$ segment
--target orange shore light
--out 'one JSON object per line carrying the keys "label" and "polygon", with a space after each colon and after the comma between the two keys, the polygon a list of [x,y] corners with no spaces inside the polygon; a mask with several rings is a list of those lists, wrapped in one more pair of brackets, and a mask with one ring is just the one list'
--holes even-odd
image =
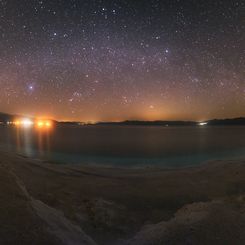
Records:
{"label": "orange shore light", "polygon": [[53,122],[50,120],[41,119],[39,120],[32,120],[28,118],[22,118],[20,119],[16,119],[16,120],[12,122],[8,122],[9,125],[11,125],[11,124],[17,127],[25,128],[29,128],[36,127],[38,129],[51,129],[53,126]]}
{"label": "orange shore light", "polygon": [[20,121],[17,121],[13,122],[14,125],[19,126],[20,125]]}
{"label": "orange shore light", "polygon": [[36,126],[41,129],[41,128],[43,129],[47,128],[45,129],[50,128],[52,127],[52,122],[48,120],[39,120],[36,122]]}
{"label": "orange shore light", "polygon": [[15,122],[9,123],[14,125],[16,126],[20,126],[26,128],[32,127],[32,126],[34,123],[31,119],[27,118],[22,118],[24,119],[20,119],[13,121]]}

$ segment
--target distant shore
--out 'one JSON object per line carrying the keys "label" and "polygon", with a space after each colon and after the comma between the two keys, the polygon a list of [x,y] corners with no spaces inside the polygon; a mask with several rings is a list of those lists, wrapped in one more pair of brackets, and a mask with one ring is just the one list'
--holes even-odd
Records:
{"label": "distant shore", "polygon": [[[154,120],[150,121],[146,120],[132,120],[116,121],[118,122],[112,121],[103,121],[91,122],[69,121],[61,121],[50,119],[50,120],[54,124],[62,126],[92,126],[90,125],[104,126],[108,125],[109,126],[113,125],[116,126],[202,126],[206,125],[215,126],[245,126],[245,117],[238,117],[236,118],[214,119],[209,119],[200,121],[190,120]],[[6,113],[0,112],[0,125],[4,125],[13,124],[16,119],[27,119],[35,121],[38,118],[32,117],[27,117],[23,115],[14,115]]]}
{"label": "distant shore", "polygon": [[156,168],[134,169],[123,169],[91,167],[68,165],[57,165],[27,158],[6,152],[0,151],[1,209],[0,215],[2,228],[0,232],[0,243],[5,244],[13,244],[17,241],[21,244],[67,244],[147,244],[198,244],[241,244],[245,239],[245,160],[215,161],[196,167],[187,168],[170,171]]}

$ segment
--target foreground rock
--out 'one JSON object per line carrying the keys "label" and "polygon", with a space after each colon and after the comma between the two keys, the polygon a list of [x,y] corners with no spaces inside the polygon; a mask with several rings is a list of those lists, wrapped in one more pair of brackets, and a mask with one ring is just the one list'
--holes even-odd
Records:
{"label": "foreground rock", "polygon": [[65,217],[62,212],[50,207],[39,200],[34,199],[29,194],[21,180],[13,171],[10,165],[2,164],[0,167],[0,180],[1,178],[0,193],[1,198],[0,207],[0,218],[1,222],[0,231],[0,244],[48,244],[87,245],[97,245],[94,241],[81,230],[81,228],[75,225]]}
{"label": "foreground rock", "polygon": [[107,244],[140,244],[144,245],[157,244],[243,244],[245,231],[245,219],[244,215],[245,205],[244,197],[245,191],[245,166],[244,161],[213,162],[196,168],[174,170],[152,169],[119,169],[61,165],[51,164],[1,152],[0,157],[0,192],[0,217],[1,221],[0,234],[0,244]]}
{"label": "foreground rock", "polygon": [[[238,209],[232,206],[231,204],[220,201],[211,201],[213,202],[191,204],[184,207],[175,213],[175,217],[168,221],[164,221],[157,224],[145,226],[140,232],[136,234],[134,238],[124,243],[128,245],[157,245],[161,244],[176,245],[181,244],[185,245],[194,244],[221,244],[219,245],[228,244],[243,244],[245,240],[245,214]],[[243,201],[243,207],[245,207],[244,203]]]}

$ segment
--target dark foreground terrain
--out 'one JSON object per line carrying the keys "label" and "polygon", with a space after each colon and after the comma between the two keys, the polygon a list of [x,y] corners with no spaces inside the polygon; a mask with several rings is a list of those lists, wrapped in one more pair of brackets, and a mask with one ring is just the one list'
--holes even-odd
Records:
{"label": "dark foreground terrain", "polygon": [[0,156],[0,221],[0,244],[131,244],[144,245],[169,244],[244,244],[245,238],[245,160],[220,162],[222,161],[211,162],[199,167],[176,170],[166,170],[153,168],[143,169],[121,169],[103,168],[63,165],[57,165],[30,159],[1,151]]}

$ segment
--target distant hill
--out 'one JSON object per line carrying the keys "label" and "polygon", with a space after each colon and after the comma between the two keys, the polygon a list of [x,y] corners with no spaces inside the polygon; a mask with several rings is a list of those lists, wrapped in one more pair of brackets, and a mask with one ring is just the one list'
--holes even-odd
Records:
{"label": "distant hill", "polygon": [[207,121],[208,123],[208,125],[245,125],[245,118],[241,117],[242,118],[225,119],[216,119]]}
{"label": "distant hill", "polygon": [[99,122],[95,124],[98,125],[117,125],[134,126],[193,126],[197,124],[196,122],[192,121],[140,121],[132,120],[134,121],[130,121],[114,122]]}
{"label": "distant hill", "polygon": [[[154,121],[148,121],[130,120],[119,122],[99,122],[94,124],[77,122],[57,122],[59,121],[51,120],[55,123],[56,123],[61,126],[66,126],[77,125],[75,126],[84,125],[106,125],[137,126],[194,126],[198,125],[198,122],[194,121],[160,121],[162,120]],[[218,119],[208,120],[206,121],[207,125],[237,125],[245,125],[245,120],[244,116],[239,118],[227,119]],[[0,122],[5,123],[9,121],[13,121],[16,117],[23,117],[23,116],[7,114],[8,113],[1,113],[0,111]]]}
{"label": "distant hill", "polygon": [[5,122],[10,121],[14,119],[16,117],[13,115],[8,114],[4,113],[1,113],[0,111],[0,122],[7,123]]}
{"label": "distant hill", "polygon": [[[116,125],[135,126],[194,126],[198,125],[199,122],[193,121],[137,121],[133,120],[133,121],[111,122],[100,122],[95,125]],[[205,121],[207,124],[208,125],[245,125],[245,118],[235,118],[233,119],[217,119]]]}

